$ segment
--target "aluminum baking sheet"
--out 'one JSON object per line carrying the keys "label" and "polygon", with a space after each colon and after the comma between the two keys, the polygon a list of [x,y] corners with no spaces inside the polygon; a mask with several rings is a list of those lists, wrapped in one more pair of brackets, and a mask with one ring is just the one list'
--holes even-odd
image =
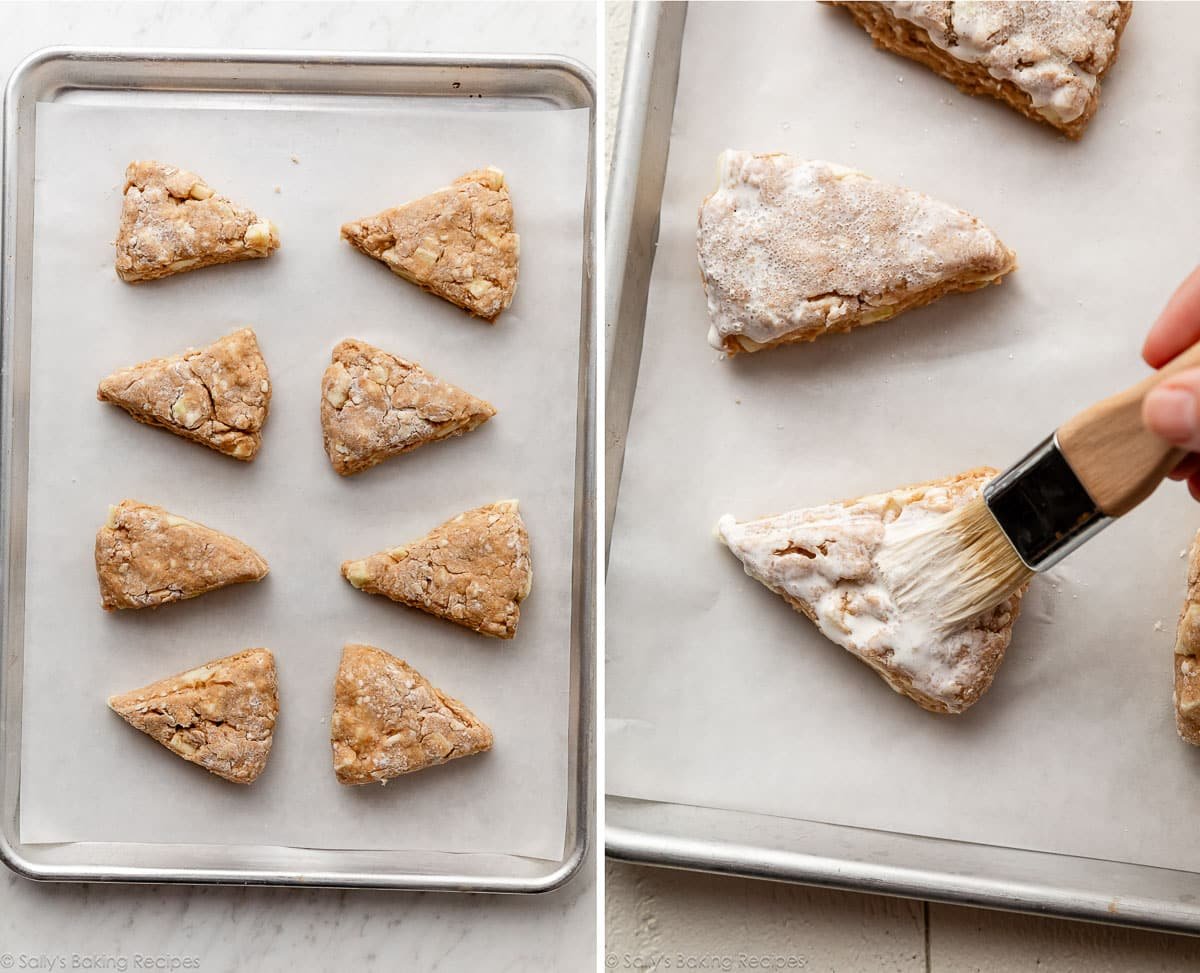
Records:
{"label": "aluminum baking sheet", "polygon": [[[265,97],[212,96],[188,87],[136,95],[83,91],[41,100],[19,141],[34,140],[30,313],[11,320],[14,341],[27,332],[28,355],[10,359],[28,372],[28,415],[20,538],[25,560],[23,613],[8,635],[19,634],[23,693],[13,719],[21,721],[18,840],[26,856],[50,847],[158,846],[164,853],[198,846],[352,852],[426,869],[428,860],[511,864],[508,878],[530,889],[561,879],[584,843],[578,772],[584,754],[587,606],[581,569],[589,384],[586,277],[591,110],[586,104],[548,106],[553,90],[522,100],[521,85],[489,90],[497,110],[487,110],[464,65],[468,98],[289,98],[286,69]],[[338,240],[340,222],[431,190],[482,163],[502,166],[512,186],[523,255],[519,296],[495,326],[488,326],[400,281]],[[514,641],[499,643],[352,590],[337,575],[339,560],[414,537],[464,508],[516,495],[531,533],[536,580]],[[473,708],[497,734],[493,752],[377,788],[342,788],[329,772],[328,719],[337,658],[345,641],[364,641],[397,653]],[[322,451],[316,407],[319,381],[333,344],[352,335],[393,350],[494,401],[500,414],[474,434],[415,453],[347,481],[333,474]],[[268,769],[252,788],[231,788],[172,757],[104,711],[105,696],[250,645],[267,645],[277,654],[282,712]],[[94,383],[112,367],[209,341],[245,323],[256,327],[275,389],[262,452],[250,467],[141,426],[94,400]],[[134,288],[117,281],[110,262],[124,166],[131,158],[162,158],[195,168],[215,187],[277,222],[284,245],[269,261],[207,270]],[[154,612],[101,614],[89,549],[106,505],[127,495],[152,502],[243,537],[272,562],[267,580]],[[431,875],[374,881],[404,887],[440,887],[461,874],[443,866]],[[174,864],[196,864],[180,851]]]}
{"label": "aluminum baking sheet", "polygon": [[[1008,464],[1076,408],[1139,377],[1139,340],[1171,289],[1193,267],[1199,71],[1160,64],[1155,45],[1193,30],[1200,18],[1196,5],[1142,5],[1135,11],[1099,115],[1081,144],[1070,144],[995,103],[966,97],[918,66],[878,52],[842,12],[809,5],[701,5],[689,8],[638,383],[628,435],[608,576],[608,791],[611,819],[630,829],[616,841],[635,856],[670,819],[680,825],[648,859],[704,868],[703,824],[645,809],[687,805],[741,812],[743,847],[710,828],[709,865],[754,873],[836,880],[839,862],[824,869],[776,855],[774,871],[760,865],[787,842],[754,844],[766,815],[834,826],[846,884],[1072,912],[1043,891],[1082,857],[1192,871],[1200,866],[1183,822],[1160,809],[1190,804],[1200,789],[1198,755],[1175,737],[1170,701],[1173,628],[1183,588],[1184,550],[1200,518],[1180,490],[1168,490],[1034,585],[1005,663],[989,695],[963,718],[940,719],[917,710],[750,578],[710,534],[713,522],[726,510],[745,517],[877,490],[985,463]],[[726,362],[705,346],[706,316],[695,263],[695,209],[715,183],[715,156],[726,147],[792,152],[842,162],[952,201],[980,215],[1018,252],[1022,268],[1000,288],[947,300],[889,325]],[[936,837],[945,861],[968,842],[1028,852],[1023,868],[1042,868],[1042,885],[1007,886],[1000,865],[969,889],[936,872],[939,854],[926,848],[924,881],[904,884],[882,867],[848,866],[864,829]],[[1120,889],[1129,869],[1112,864],[1104,874]],[[1159,883],[1168,898],[1180,888],[1179,879]],[[723,70],[713,72],[711,52],[720,49]],[[1137,921],[1162,920],[1148,905]],[[1097,890],[1094,869],[1078,886]]]}

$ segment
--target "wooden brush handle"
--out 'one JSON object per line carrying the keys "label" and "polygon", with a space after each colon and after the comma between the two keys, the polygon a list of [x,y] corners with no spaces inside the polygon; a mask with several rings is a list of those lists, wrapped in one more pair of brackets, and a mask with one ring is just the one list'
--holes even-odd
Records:
{"label": "wooden brush handle", "polygon": [[1141,422],[1142,402],[1147,393],[1171,376],[1190,368],[1200,368],[1200,343],[1178,356],[1158,371],[1126,390],[1089,407],[1061,426],[1057,433],[1059,446],[1068,463],[1099,508],[1111,517],[1121,516],[1150,496],[1168,473],[1182,460],[1186,453],[1149,432]]}

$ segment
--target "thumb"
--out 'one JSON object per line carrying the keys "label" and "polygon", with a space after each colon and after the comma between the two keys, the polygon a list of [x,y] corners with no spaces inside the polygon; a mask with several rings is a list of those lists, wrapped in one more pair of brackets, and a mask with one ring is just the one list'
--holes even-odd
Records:
{"label": "thumb", "polygon": [[1144,424],[1151,432],[1170,443],[1191,452],[1200,452],[1200,370],[1189,370],[1178,374],[1155,388],[1147,394],[1143,402],[1142,415]]}

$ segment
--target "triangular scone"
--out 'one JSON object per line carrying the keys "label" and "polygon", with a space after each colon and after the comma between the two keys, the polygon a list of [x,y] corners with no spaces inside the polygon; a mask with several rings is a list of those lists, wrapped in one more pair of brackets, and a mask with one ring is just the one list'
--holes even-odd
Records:
{"label": "triangular scone", "polygon": [[253,460],[261,444],[261,432],[269,410],[271,388],[267,367],[252,329],[246,328],[228,335],[206,347],[163,358],[149,360],[115,372],[100,382],[96,398],[122,407],[137,421],[162,428],[242,461]]}
{"label": "triangular scone", "polygon": [[108,519],[96,534],[95,561],[104,611],[147,608],[191,598],[232,584],[261,580],[268,572],[268,564],[256,551],[237,539],[154,506],[127,499],[109,509]]}
{"label": "triangular scone", "polygon": [[413,543],[342,564],[342,575],[356,588],[420,609],[489,636],[510,640],[516,633],[520,615],[520,602],[529,594],[532,580],[529,539],[515,499],[471,509],[450,519]]}
{"label": "triangular scone", "polygon": [[1198,532],[1190,548],[1187,582],[1187,592],[1177,629],[1177,638],[1174,654],[1174,703],[1177,729],[1181,738],[1192,745],[1200,745],[1200,532]]}
{"label": "triangular scone", "polygon": [[873,38],[877,46],[924,64],[968,94],[993,96],[1034,120],[1048,123],[1074,139],[1079,137],[1099,105],[1101,79],[1117,58],[1121,35],[1132,11],[1133,2],[1033,2],[1002,0],[983,2],[872,2],[831,0],[846,9]]}
{"label": "triangular scone", "polygon": [[443,694],[404,661],[370,645],[347,644],[344,649],[336,679],[334,707],[330,725],[335,775],[340,783],[350,785],[379,782],[492,748],[493,732],[457,700]]}
{"label": "triangular scone", "polygon": [[136,690],[110,697],[108,705],[130,724],[182,758],[234,783],[252,783],[264,770],[271,748],[278,707],[276,667],[271,651],[257,647],[217,660]]}
{"label": "triangular scone", "polygon": [[135,161],[128,165],[120,224],[116,241],[116,270],[121,279],[131,283],[159,278],[212,265],[270,256],[280,245],[276,227],[253,212],[220,195],[194,173],[154,161]]}
{"label": "triangular scone", "polygon": [[746,572],[815,622],[821,633],[871,666],[891,687],[934,713],[961,713],[975,703],[988,688],[1008,646],[1024,588],[1000,605],[950,630],[940,630],[931,617],[896,609],[888,580],[876,563],[876,554],[894,529],[967,505],[997,471],[981,467],[952,477],[851,500],[741,523],[726,514],[717,526],[719,537],[742,562]]}
{"label": "triangular scone", "polygon": [[732,355],[787,343],[813,340],[825,334],[882,321],[956,291],[968,291],[997,282],[1015,267],[1015,255],[976,217],[917,192],[884,183],[839,165],[780,154],[764,155],[728,150],[719,158],[720,186],[700,207],[698,235],[698,258],[710,316],[709,344]]}
{"label": "triangular scone", "polygon": [[357,473],[390,458],[431,442],[470,431],[496,414],[492,405],[428,373],[417,364],[389,354],[364,342],[348,339],[337,345],[322,380],[321,418],[325,448],[335,471],[343,477]]}
{"label": "triangular scone", "polygon": [[448,186],[419,199],[342,226],[341,236],[362,252],[386,264],[395,274],[490,322],[511,304],[517,283],[520,238],[514,231],[512,204],[502,170],[490,167],[470,172]]}

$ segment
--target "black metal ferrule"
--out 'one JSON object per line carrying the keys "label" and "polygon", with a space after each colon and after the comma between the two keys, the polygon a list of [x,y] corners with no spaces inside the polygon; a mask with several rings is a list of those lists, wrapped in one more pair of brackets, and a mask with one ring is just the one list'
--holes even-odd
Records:
{"label": "black metal ferrule", "polygon": [[1101,512],[1070,466],[1052,434],[1019,462],[985,486],[984,497],[989,509],[1022,560],[1031,570],[1040,571],[1052,566],[1108,524],[1113,519]]}

